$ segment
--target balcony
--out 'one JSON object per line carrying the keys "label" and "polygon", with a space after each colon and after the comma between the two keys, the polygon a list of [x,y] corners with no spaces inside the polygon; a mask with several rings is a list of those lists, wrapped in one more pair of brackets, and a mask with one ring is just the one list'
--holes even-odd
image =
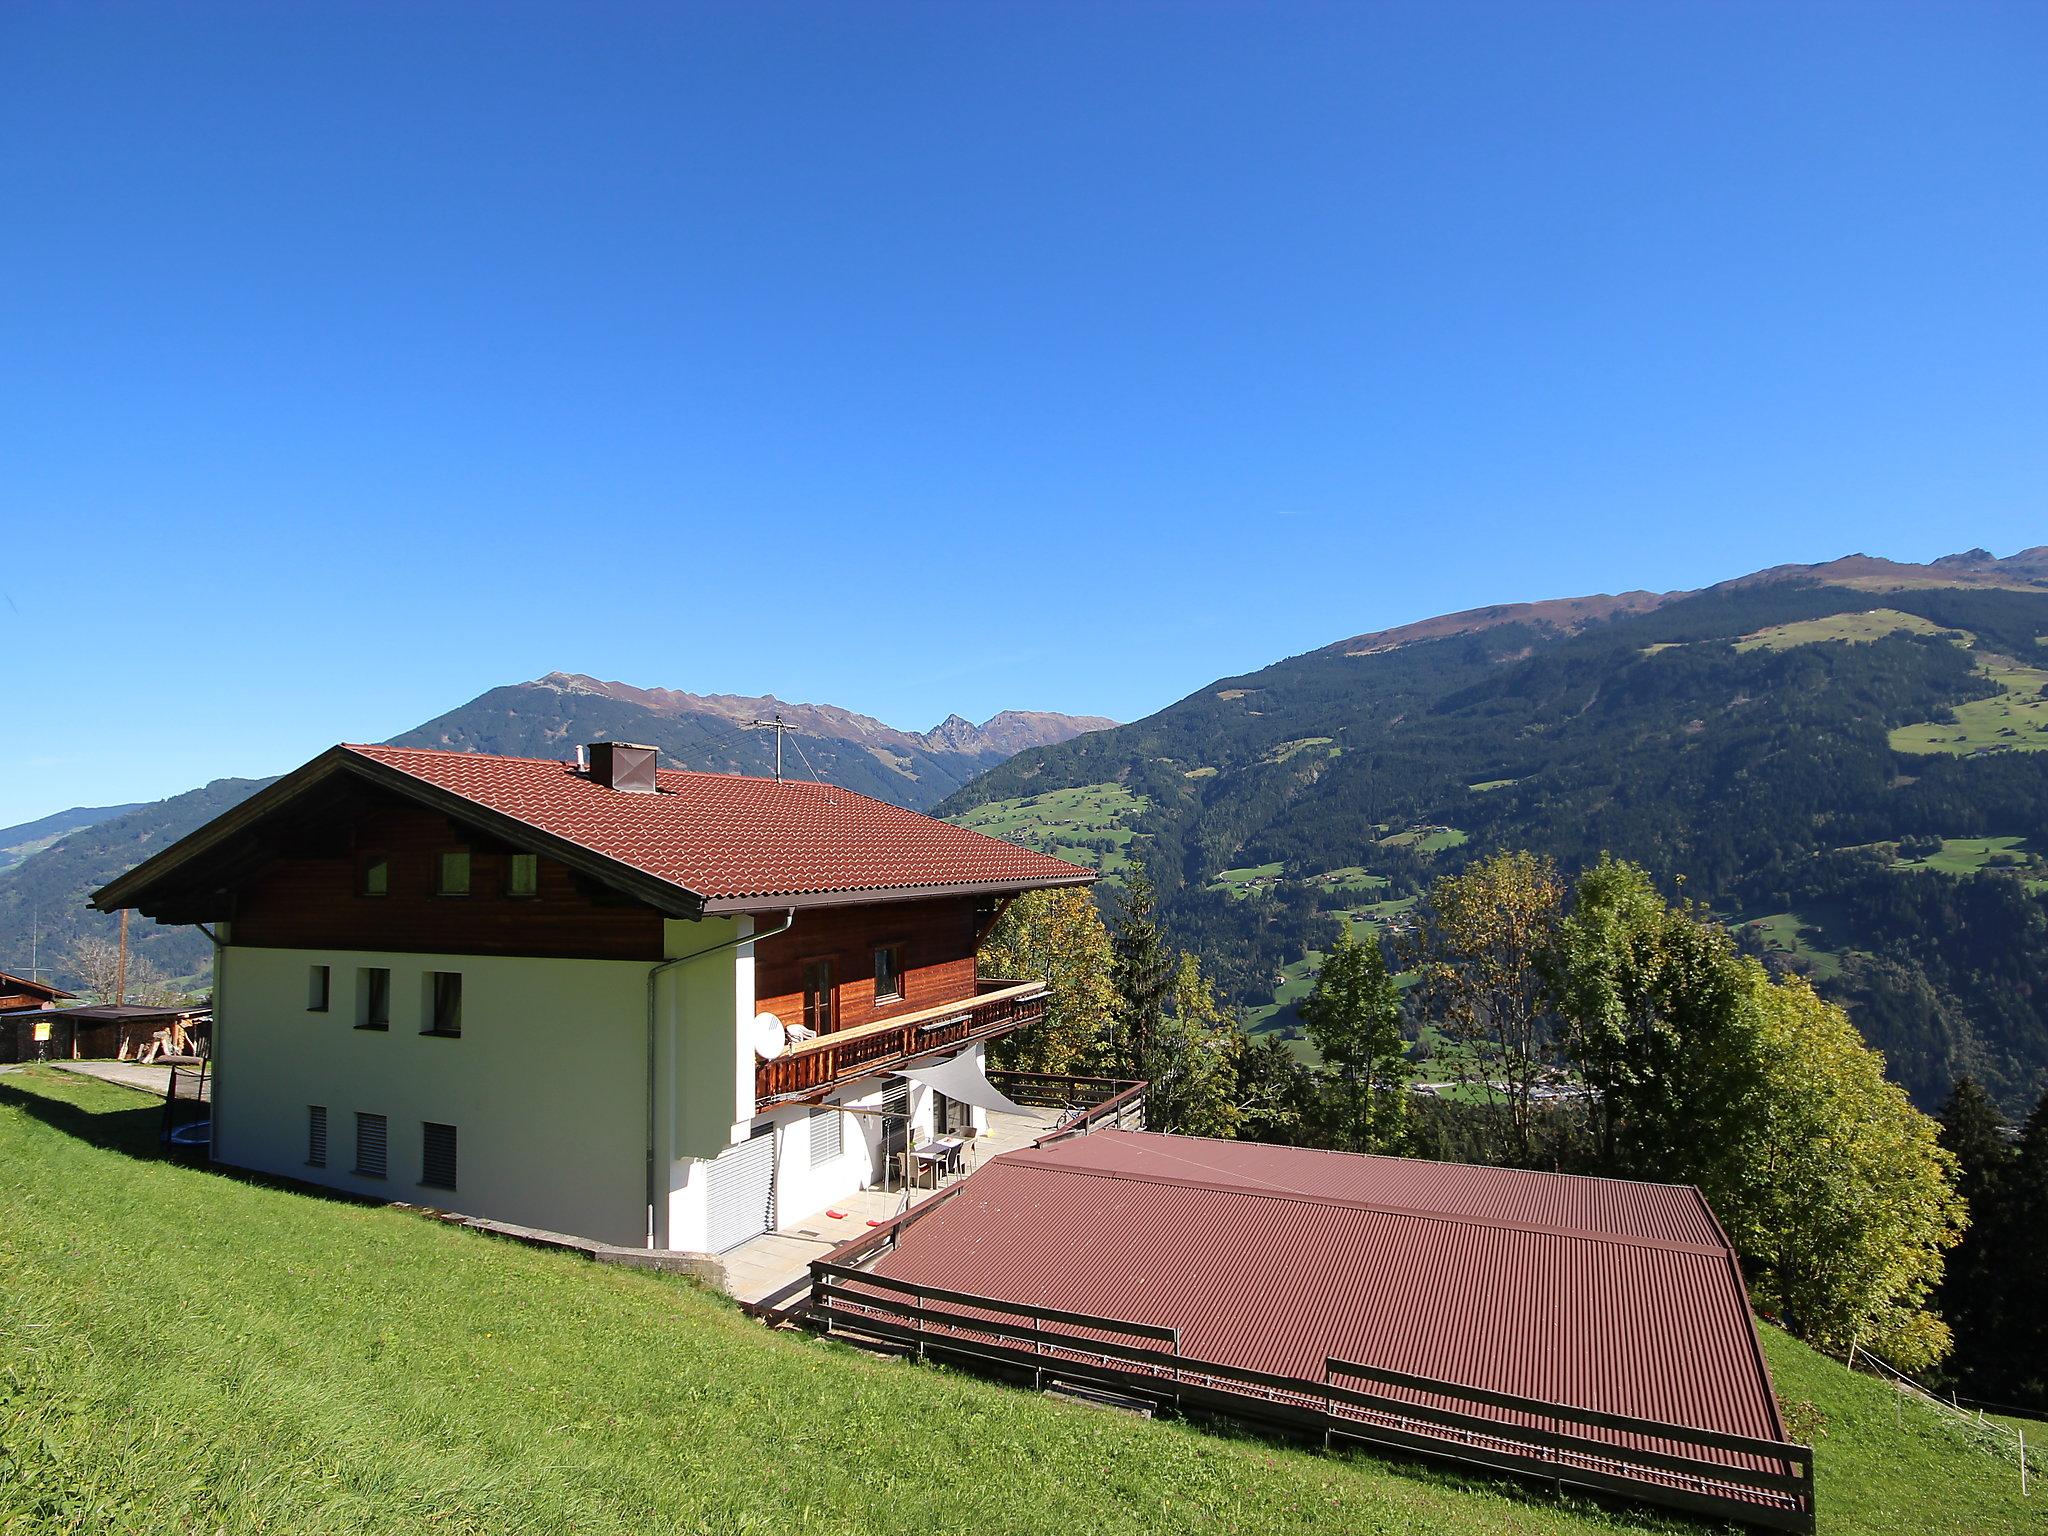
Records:
{"label": "balcony", "polygon": [[819,1099],[838,1085],[872,1077],[942,1050],[962,1046],[1038,1022],[1043,1016],[1046,988],[1044,982],[981,979],[975,995],[885,1020],[828,1033],[813,1040],[793,1043],[780,1058],[756,1062],[756,1110]]}

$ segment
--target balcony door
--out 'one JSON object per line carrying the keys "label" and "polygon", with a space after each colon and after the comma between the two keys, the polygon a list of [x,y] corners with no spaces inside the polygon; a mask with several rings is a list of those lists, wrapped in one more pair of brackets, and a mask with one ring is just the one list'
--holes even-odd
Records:
{"label": "balcony door", "polygon": [[819,1037],[829,1033],[834,1029],[834,995],[832,962],[828,959],[803,962],[803,1025]]}

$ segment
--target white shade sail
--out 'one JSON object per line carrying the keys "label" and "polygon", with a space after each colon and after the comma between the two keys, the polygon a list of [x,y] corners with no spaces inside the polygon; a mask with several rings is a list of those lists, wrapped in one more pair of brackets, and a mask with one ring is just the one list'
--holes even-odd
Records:
{"label": "white shade sail", "polygon": [[907,1065],[893,1074],[915,1081],[957,1100],[994,1112],[1029,1116],[1033,1111],[1012,1101],[989,1082],[972,1048],[955,1056]]}

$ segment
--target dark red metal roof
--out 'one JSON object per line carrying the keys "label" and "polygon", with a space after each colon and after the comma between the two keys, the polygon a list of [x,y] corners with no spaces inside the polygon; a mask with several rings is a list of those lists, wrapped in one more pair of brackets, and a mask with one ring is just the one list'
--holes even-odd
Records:
{"label": "dark red metal roof", "polygon": [[1108,1130],[997,1158],[902,1232],[898,1245],[870,1267],[882,1276],[1019,1303],[1180,1329],[1183,1354],[1319,1383],[1328,1357],[1495,1392],[1762,1440],[1784,1437],[1734,1257],[1697,1190]]}

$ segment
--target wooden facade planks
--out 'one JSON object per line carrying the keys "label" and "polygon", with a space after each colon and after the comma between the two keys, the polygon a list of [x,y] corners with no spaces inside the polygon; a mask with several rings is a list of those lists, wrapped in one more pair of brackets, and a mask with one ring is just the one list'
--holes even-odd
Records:
{"label": "wooden facade planks", "polygon": [[[828,960],[833,969],[835,1030],[849,1029],[976,995],[977,915],[982,902],[973,896],[810,910],[799,914],[789,933],[762,941],[755,956],[756,1009],[774,1013],[788,1025],[803,1022],[803,965]],[[875,993],[875,949],[888,944],[897,947],[902,975],[901,996],[877,1001]]]}
{"label": "wooden facade planks", "polygon": [[[231,937],[235,945],[658,961],[663,957],[664,918],[656,910],[597,890],[555,860],[539,858],[535,896],[509,896],[512,852],[438,814],[394,799],[355,804],[337,823],[253,873],[235,895]],[[440,854],[463,849],[470,853],[470,893],[464,897],[435,894]],[[386,895],[362,895],[364,867],[375,858],[386,861]]]}

